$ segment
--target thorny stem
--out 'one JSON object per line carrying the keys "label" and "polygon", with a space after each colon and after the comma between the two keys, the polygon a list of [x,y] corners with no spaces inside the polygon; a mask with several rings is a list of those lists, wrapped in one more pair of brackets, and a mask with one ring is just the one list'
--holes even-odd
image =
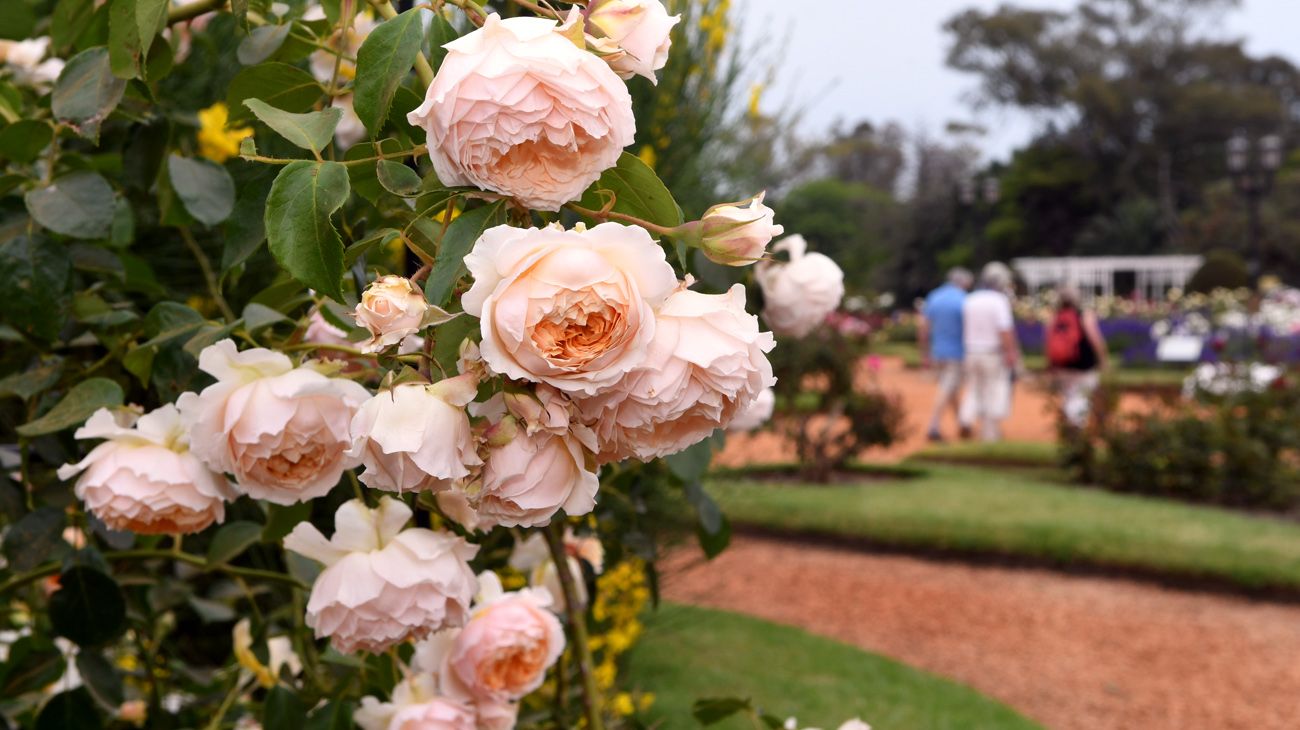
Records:
{"label": "thorny stem", "polygon": [[169,25],[187,21],[209,12],[219,10],[226,6],[228,0],[198,0],[194,2],[173,7],[168,14],[167,21]]}
{"label": "thorny stem", "polygon": [[372,357],[357,348],[329,343],[300,342],[281,346],[277,349],[288,352],[299,351],[322,350],[332,351],[359,357]]}
{"label": "thorny stem", "polygon": [[[391,153],[383,153],[367,157],[338,161],[341,164],[349,166],[375,162],[379,160],[403,158],[409,156],[417,156],[427,151],[427,146],[422,144],[409,149],[401,150]],[[242,160],[271,164],[286,165],[296,162],[305,161],[301,158],[278,158],[259,155],[241,155]]]}
{"label": "thorny stem", "polygon": [[194,256],[200,268],[210,294],[228,321],[233,322],[237,317],[223,296],[220,284],[215,274],[210,261],[187,227],[178,227],[182,239]]}
{"label": "thorny stem", "polygon": [[550,17],[561,19],[562,17],[558,11],[552,8],[547,8],[529,0],[510,0],[521,7],[542,16]]}
{"label": "thorny stem", "polygon": [[629,215],[612,211],[602,211],[592,210],[573,203],[569,203],[565,206],[580,214],[598,220],[616,220],[632,224],[661,235],[676,237],[678,229],[663,226]]}
{"label": "thorny stem", "polygon": [[587,632],[586,617],[578,596],[572,573],[568,566],[568,557],[563,543],[565,526],[562,520],[554,519],[544,531],[550,554],[560,581],[565,601],[565,611],[571,628],[575,654],[583,689],[582,695],[588,730],[604,730],[601,709],[603,705],[599,689],[596,685],[592,657]]}
{"label": "thorny stem", "polygon": [[[226,565],[209,565],[204,557],[188,553],[148,549],[129,550],[105,552],[104,557],[108,560],[132,560],[165,559],[184,563],[231,575],[268,580],[284,583],[302,589],[308,588],[292,576],[272,571]],[[50,563],[14,577],[0,585],[0,596],[24,585],[59,573],[62,567],[60,563]]]}

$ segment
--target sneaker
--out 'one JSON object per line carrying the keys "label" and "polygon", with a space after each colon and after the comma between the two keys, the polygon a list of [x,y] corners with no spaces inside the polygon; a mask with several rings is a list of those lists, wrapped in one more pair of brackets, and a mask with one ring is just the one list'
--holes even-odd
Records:
{"label": "sneaker", "polygon": [[973,430],[971,426],[963,424],[959,429],[959,436],[962,441],[970,441],[973,437]]}
{"label": "sneaker", "polygon": [[943,443],[944,440],[941,434],[937,431],[930,431],[927,435],[928,440],[932,443]]}

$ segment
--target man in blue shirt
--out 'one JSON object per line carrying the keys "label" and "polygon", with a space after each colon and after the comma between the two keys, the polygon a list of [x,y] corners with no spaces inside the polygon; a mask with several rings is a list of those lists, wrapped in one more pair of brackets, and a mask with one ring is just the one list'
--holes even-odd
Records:
{"label": "man in blue shirt", "polygon": [[948,271],[947,283],[932,291],[926,298],[918,328],[918,343],[923,367],[927,369],[933,367],[937,375],[938,393],[928,428],[928,438],[935,442],[942,441],[940,424],[944,410],[951,408],[958,417],[961,436],[966,439],[970,433],[970,424],[961,421],[958,396],[962,383],[963,361],[963,307],[967,292],[973,283],[973,276],[968,270],[958,267]]}

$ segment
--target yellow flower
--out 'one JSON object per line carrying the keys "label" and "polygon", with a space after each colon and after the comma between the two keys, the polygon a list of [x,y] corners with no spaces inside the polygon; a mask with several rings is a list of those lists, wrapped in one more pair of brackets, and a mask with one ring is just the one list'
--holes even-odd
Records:
{"label": "yellow flower", "polygon": [[657,160],[657,156],[654,148],[649,145],[643,145],[638,153],[638,157],[649,167],[653,169]]}
{"label": "yellow flower", "polygon": [[240,142],[244,139],[253,135],[253,129],[248,127],[227,128],[229,114],[227,106],[220,101],[198,112],[200,127],[197,136],[200,155],[219,164],[238,154]]}
{"label": "yellow flower", "polygon": [[757,119],[761,117],[760,105],[761,99],[765,86],[761,83],[756,83],[751,86],[749,99],[748,114],[751,119]]}
{"label": "yellow flower", "polygon": [[630,694],[626,692],[620,692],[613,697],[610,703],[612,711],[621,716],[627,716],[633,714],[636,709]]}
{"label": "yellow flower", "polygon": [[276,686],[276,679],[268,667],[262,664],[251,650],[252,640],[250,623],[248,619],[243,619],[236,624],[233,631],[233,649],[239,665],[252,673],[262,687],[270,688]]}

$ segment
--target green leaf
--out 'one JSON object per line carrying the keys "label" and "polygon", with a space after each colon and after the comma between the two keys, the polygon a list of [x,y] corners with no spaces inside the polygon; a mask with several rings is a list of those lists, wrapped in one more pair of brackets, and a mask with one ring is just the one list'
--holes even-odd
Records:
{"label": "green leaf", "polygon": [[713,454],[712,441],[709,437],[680,452],[667,456],[664,460],[672,473],[684,482],[699,482],[708,470]]}
{"label": "green leaf", "polygon": [[43,121],[25,119],[9,125],[0,131],[0,158],[22,163],[34,162],[53,139],[53,131],[49,124]]}
{"label": "green leaf", "polygon": [[88,49],[70,59],[60,74],[52,92],[51,109],[56,118],[70,124],[84,136],[94,141],[98,140],[99,125],[116,107],[124,94],[126,82],[113,75],[107,49],[101,46]]}
{"label": "green leaf", "polygon": [[349,730],[354,727],[353,722],[354,704],[349,701],[331,701],[312,713],[307,723],[305,730]]}
{"label": "green leaf", "polygon": [[23,0],[0,0],[0,17],[4,18],[4,22],[0,27],[0,38],[15,40],[22,40],[32,35],[34,31],[37,19],[33,5]]}
{"label": "green leaf", "polygon": [[262,62],[271,57],[284,43],[292,28],[290,24],[268,25],[255,28],[240,43],[237,49],[237,58],[244,66],[251,66]]}
{"label": "green leaf", "polygon": [[263,530],[263,526],[254,522],[242,521],[226,523],[214,535],[207,554],[207,561],[209,565],[221,565],[240,555],[247,549],[259,541]]}
{"label": "green leaf", "polygon": [[299,523],[309,520],[311,516],[311,506],[310,501],[286,505],[267,504],[267,521],[261,533],[261,541],[269,543],[278,543]]}
{"label": "green leaf", "polygon": [[124,700],[123,680],[115,667],[101,653],[92,651],[80,651],[76,659],[76,666],[83,681],[94,696],[107,706],[114,707],[121,705]]}
{"label": "green leaf", "polygon": [[19,435],[29,438],[56,432],[82,424],[92,414],[100,408],[109,408],[122,405],[124,398],[122,388],[115,382],[106,378],[90,378],[74,385],[51,410],[39,418],[15,429]]}
{"label": "green leaf", "polygon": [[403,79],[410,71],[421,49],[424,33],[420,9],[410,9],[378,25],[369,34],[358,51],[353,101],[354,109],[372,137],[377,136],[386,121],[395,94]]}
{"label": "green leaf", "polygon": [[613,211],[636,217],[666,227],[673,227],[683,223],[682,211],[666,187],[653,170],[635,155],[624,152],[615,167],[606,170],[601,176],[583,195],[580,205],[589,209],[598,210],[604,207],[609,196],[599,191],[607,191],[616,197]]}
{"label": "green leaf", "polygon": [[[352,190],[373,204],[378,205],[381,198],[386,196],[386,191],[377,178],[377,166],[366,164],[348,164],[348,172]],[[401,142],[392,138],[386,138],[375,143],[369,142],[360,142],[349,148],[344,155],[345,162],[375,157],[379,154],[394,154],[402,149]]]}
{"label": "green leaf", "polygon": [[376,167],[376,176],[379,183],[385,190],[402,197],[413,197],[420,194],[422,181],[417,173],[409,167],[393,160],[378,160]]}
{"label": "green leaf", "polygon": [[221,263],[221,270],[223,276],[252,256],[266,239],[264,220],[267,199],[273,179],[272,167],[259,165],[248,165],[236,170],[237,196],[233,212],[224,225],[224,245]]}
{"label": "green leaf", "polygon": [[333,107],[320,111],[298,114],[277,109],[258,99],[246,99],[244,103],[254,114],[260,120],[286,139],[297,146],[312,151],[317,157],[333,138],[334,131],[342,116],[343,110]]}
{"label": "green leaf", "polygon": [[290,321],[288,317],[269,307],[256,303],[249,303],[242,312],[241,317],[247,330],[253,333],[277,323]]}
{"label": "green leaf", "polygon": [[689,482],[684,486],[685,496],[695,509],[697,517],[697,539],[706,556],[711,559],[721,553],[729,545],[731,533],[730,523],[714,500],[698,483]]}
{"label": "green leaf", "polygon": [[343,244],[331,221],[331,215],[343,205],[349,195],[349,183],[346,168],[342,163],[297,161],[284,167],[273,182],[265,213],[265,225],[271,252],[288,273],[300,282],[338,301],[342,301]]}
{"label": "green leaf", "polygon": [[99,730],[104,726],[90,693],[84,686],[73,690],[62,692],[51,698],[42,708],[35,722],[34,730],[67,730],[73,728],[80,730]]}
{"label": "green leaf", "polygon": [[213,226],[225,221],[233,211],[235,200],[235,184],[224,167],[207,160],[186,158],[172,153],[168,159],[168,176],[185,209],[193,218],[206,225]]}
{"label": "green leaf", "polygon": [[436,72],[447,55],[447,51],[443,46],[457,39],[459,36],[455,28],[440,14],[435,14],[427,32],[429,45],[431,50],[430,61],[432,68]]}
{"label": "green leaf", "polygon": [[20,235],[0,244],[0,293],[0,320],[30,336],[49,341],[56,339],[69,314],[69,301],[66,295],[72,271],[71,261],[64,247],[44,237]]}
{"label": "green leaf", "polygon": [[49,29],[54,48],[61,48],[72,46],[91,24],[95,16],[95,0],[58,0],[53,12]]}
{"label": "green leaf", "polygon": [[59,577],[59,589],[49,597],[48,612],[54,632],[83,647],[103,645],[121,635],[127,627],[125,599],[118,585],[110,576],[90,567],[78,566],[64,571]]}
{"label": "green leaf", "polygon": [[63,360],[54,360],[46,364],[23,371],[13,373],[0,379],[0,396],[15,396],[25,401],[53,386],[57,382],[63,370]]}
{"label": "green leaf", "polygon": [[695,702],[692,709],[692,714],[697,721],[706,726],[715,724],[738,713],[752,711],[752,705],[749,699],[733,698],[702,698]]}
{"label": "green leaf", "polygon": [[25,515],[11,526],[4,536],[3,550],[11,569],[21,571],[30,570],[51,557],[62,540],[62,534],[65,524],[65,517],[62,511],[54,507],[42,507]]}
{"label": "green leaf", "polygon": [[295,693],[280,686],[276,686],[268,692],[264,705],[262,723],[264,730],[301,730],[307,721],[307,708]]}
{"label": "green leaf", "polygon": [[433,267],[425,286],[426,299],[430,303],[443,308],[447,305],[455,285],[465,270],[463,259],[485,230],[503,222],[504,202],[497,202],[463,213],[451,222],[443,235]]}
{"label": "green leaf", "polygon": [[323,94],[322,86],[307,71],[284,63],[270,62],[244,68],[231,80],[226,101],[232,123],[248,120],[253,115],[244,105],[245,99],[258,99],[275,108],[290,112],[305,112],[310,110]]}
{"label": "green leaf", "polygon": [[44,227],[59,234],[77,238],[90,239],[104,238],[109,235],[114,218],[116,197],[113,189],[103,177],[94,172],[82,171],[69,174],[56,179],[47,186],[29,191],[24,198],[27,209],[33,218]]}
{"label": "green leaf", "polygon": [[45,689],[62,676],[65,670],[65,661],[63,655],[53,643],[43,636],[26,636],[19,639],[10,646],[7,659],[0,667],[0,697],[15,698],[20,695]]}

